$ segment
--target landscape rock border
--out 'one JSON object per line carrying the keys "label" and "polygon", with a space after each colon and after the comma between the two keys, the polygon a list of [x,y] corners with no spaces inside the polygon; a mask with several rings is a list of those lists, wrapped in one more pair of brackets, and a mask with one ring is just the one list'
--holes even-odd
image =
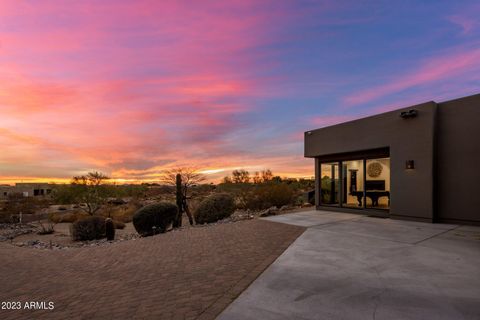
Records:
{"label": "landscape rock border", "polygon": [[[23,242],[15,242],[14,238],[22,235],[36,232],[38,227],[31,224],[0,224],[0,242],[10,241],[12,245],[20,247],[36,249],[52,250],[67,249],[73,249],[87,247],[93,247],[113,244],[119,242],[134,240],[142,237],[136,233],[130,233],[122,235],[110,242],[105,239],[74,242],[67,245],[56,243],[52,241],[46,242],[39,240],[30,240]],[[264,217],[287,213],[299,207],[284,206],[279,209],[276,207],[272,207],[265,210],[257,211],[245,210],[237,209],[231,216],[213,223],[198,224],[191,226],[187,224],[179,228],[175,229],[170,228],[167,232],[180,232],[190,228],[198,228],[213,227],[217,225],[232,223]]]}

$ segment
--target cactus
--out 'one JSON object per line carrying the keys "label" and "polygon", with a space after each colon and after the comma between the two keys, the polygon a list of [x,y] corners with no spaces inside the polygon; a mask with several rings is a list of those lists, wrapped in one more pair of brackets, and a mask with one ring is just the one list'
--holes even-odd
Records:
{"label": "cactus", "polygon": [[152,235],[166,232],[168,227],[172,224],[173,225],[175,219],[178,214],[178,209],[176,205],[169,202],[158,202],[160,203],[151,204],[144,207],[140,209],[134,214],[132,222],[136,230],[140,235],[145,236],[150,236]]}
{"label": "cactus", "polygon": [[195,219],[197,224],[212,223],[230,216],[234,213],[235,209],[235,203],[234,199],[231,195],[219,193],[211,195],[202,201],[197,208],[195,212]]}
{"label": "cactus", "polygon": [[90,216],[90,217],[76,221],[71,226],[71,236],[74,241],[87,241],[96,239],[100,239],[105,237],[105,229],[106,225],[104,217],[94,216]]}
{"label": "cactus", "polygon": [[108,218],[105,221],[105,229],[107,240],[111,241],[114,240],[115,236],[115,225],[112,219]]}
{"label": "cactus", "polygon": [[181,174],[177,174],[176,177],[176,203],[178,208],[178,212],[176,217],[173,223],[173,227],[176,228],[181,227],[182,223],[183,205],[183,200],[182,183],[182,179]]}

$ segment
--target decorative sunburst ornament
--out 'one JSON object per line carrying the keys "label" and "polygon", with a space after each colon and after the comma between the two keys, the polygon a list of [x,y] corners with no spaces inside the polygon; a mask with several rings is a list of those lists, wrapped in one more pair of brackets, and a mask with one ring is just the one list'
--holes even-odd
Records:
{"label": "decorative sunburst ornament", "polygon": [[373,162],[369,164],[367,168],[367,172],[369,176],[375,178],[381,175],[382,171],[382,165],[378,162]]}

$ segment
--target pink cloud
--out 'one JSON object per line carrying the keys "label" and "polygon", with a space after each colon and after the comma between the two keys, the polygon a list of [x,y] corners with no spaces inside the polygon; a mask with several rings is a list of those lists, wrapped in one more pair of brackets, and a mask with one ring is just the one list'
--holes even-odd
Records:
{"label": "pink cloud", "polygon": [[11,114],[24,115],[24,114],[41,113],[46,110],[52,111],[50,110],[60,109],[72,101],[75,95],[74,89],[54,83],[6,83],[0,86],[0,105],[2,106],[2,110]]}
{"label": "pink cloud", "polygon": [[[19,171],[24,170],[25,177],[35,177],[27,168],[35,167],[37,176],[45,176],[52,166],[58,168],[57,176],[69,177],[79,170],[98,169],[124,179],[130,175],[153,176],[168,166],[187,164],[208,167],[240,167],[262,162],[268,163],[270,158],[254,159],[238,148],[231,136],[246,126],[241,117],[254,109],[248,98],[275,94],[264,92],[271,89],[276,76],[269,73],[274,70],[275,62],[265,59],[268,53],[256,49],[267,47],[279,40],[271,36],[283,26],[303,18],[305,12],[292,12],[290,4],[273,1],[238,0],[225,2],[217,1],[140,1],[130,2],[108,1],[80,1],[65,3],[47,1],[40,3],[4,0],[0,2],[0,138],[2,145],[0,163],[9,165],[1,168],[0,177],[20,177]],[[294,163],[271,158],[273,169],[282,170],[281,166]],[[322,6],[321,11],[328,11],[330,4]],[[252,76],[255,71],[265,75],[260,77]]]}
{"label": "pink cloud", "polygon": [[[260,16],[251,16],[244,19],[233,19],[234,12],[214,17],[204,8],[172,2],[165,2],[154,6],[150,3],[138,3],[134,6],[119,5],[114,7],[115,14],[111,14],[112,7],[85,2],[63,7],[46,4],[40,7],[4,2],[0,15],[3,21],[13,21],[20,17],[26,32],[0,32],[1,49],[4,58],[0,60],[0,67],[14,64],[18,66],[10,75],[10,80],[0,83],[0,109],[4,117],[0,124],[6,145],[26,148],[30,151],[24,154],[26,161],[36,161],[49,150],[54,150],[59,161],[79,160],[86,167],[100,166],[107,170],[112,166],[127,165],[144,160],[146,164],[193,155],[190,149],[203,149],[204,154],[222,139],[222,134],[237,127],[235,116],[251,108],[236,101],[241,94],[256,91],[249,82],[235,76],[239,67],[252,62],[235,53],[261,41],[249,31],[262,23]],[[165,75],[152,77],[141,73],[157,65],[165,70]],[[62,19],[71,15],[71,21],[65,21],[65,28],[58,28],[54,19],[43,21],[52,15]],[[137,43],[138,38],[146,34],[148,38],[162,40],[154,43]],[[224,57],[227,52],[233,61],[238,57],[239,66],[230,66]],[[126,71],[142,71],[138,74],[118,75]],[[236,5],[237,9],[248,10],[243,2]],[[190,141],[195,147],[185,147],[182,141]],[[142,31],[136,34],[135,26],[141,27]],[[42,20],[42,27],[37,29],[38,20]],[[33,59],[22,59],[25,53]],[[117,28],[124,28],[124,32],[117,32]],[[221,102],[226,98],[231,101]]]}
{"label": "pink cloud", "polygon": [[352,94],[344,98],[345,105],[349,107],[366,103],[379,99],[390,94],[396,93],[406,89],[418,86],[422,86],[462,75],[466,77],[476,77],[480,69],[480,49],[466,49],[454,52],[446,55],[435,57],[425,61],[414,71],[398,76],[384,84],[377,86],[358,92]]}
{"label": "pink cloud", "polygon": [[479,23],[478,16],[480,13],[480,6],[477,2],[476,4],[467,6],[447,17],[448,21],[457,26],[460,27],[462,36],[468,36],[474,33],[478,29]]}
{"label": "pink cloud", "polygon": [[478,24],[478,19],[472,18],[467,16],[459,15],[453,15],[448,18],[448,20],[461,28],[463,36],[469,34],[475,29]]}

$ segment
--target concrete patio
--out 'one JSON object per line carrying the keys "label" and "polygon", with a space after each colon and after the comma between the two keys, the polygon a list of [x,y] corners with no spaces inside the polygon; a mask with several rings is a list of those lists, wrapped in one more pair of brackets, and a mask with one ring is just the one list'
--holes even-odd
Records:
{"label": "concrete patio", "polygon": [[291,246],[220,315],[219,319],[231,320],[240,319],[460,319],[480,319],[480,227],[422,223],[369,217],[351,214],[316,211],[310,211],[265,218],[270,221],[303,226],[309,228]]}

